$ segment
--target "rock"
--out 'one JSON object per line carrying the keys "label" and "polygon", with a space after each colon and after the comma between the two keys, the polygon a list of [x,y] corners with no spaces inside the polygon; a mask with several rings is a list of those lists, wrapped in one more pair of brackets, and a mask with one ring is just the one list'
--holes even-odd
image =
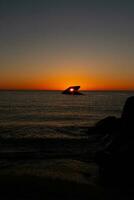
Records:
{"label": "rock", "polygon": [[119,121],[116,117],[112,116],[108,116],[110,117],[107,117],[101,120],[97,123],[96,124],[95,126],[98,133],[105,134],[110,134],[114,133],[114,132],[118,127],[118,121]]}
{"label": "rock", "polygon": [[121,118],[123,128],[127,128],[127,129],[131,130],[133,129],[134,131],[134,96],[132,96],[127,99],[125,104],[123,110]]}
{"label": "rock", "polygon": [[96,153],[95,160],[99,167],[100,176],[105,183],[107,184],[111,183],[115,184],[115,182],[119,184],[125,184],[125,182],[130,184],[133,182],[134,176],[134,166],[133,162],[134,154],[134,96],[132,96],[127,99],[124,106],[122,114],[120,119],[116,119],[115,117],[108,117],[100,121],[96,124],[98,131],[106,133],[110,135],[112,133],[114,137],[112,139],[110,144],[106,145],[105,144],[106,148],[102,149],[97,152]]}

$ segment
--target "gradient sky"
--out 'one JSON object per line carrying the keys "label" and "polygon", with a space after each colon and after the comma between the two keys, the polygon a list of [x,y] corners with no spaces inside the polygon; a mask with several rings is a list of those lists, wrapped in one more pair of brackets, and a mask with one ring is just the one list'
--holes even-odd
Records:
{"label": "gradient sky", "polygon": [[80,0],[72,1],[66,0],[0,0],[0,89],[63,89],[71,85],[81,85],[81,89],[97,90],[102,89],[134,89],[134,5],[133,1],[104,0]]}

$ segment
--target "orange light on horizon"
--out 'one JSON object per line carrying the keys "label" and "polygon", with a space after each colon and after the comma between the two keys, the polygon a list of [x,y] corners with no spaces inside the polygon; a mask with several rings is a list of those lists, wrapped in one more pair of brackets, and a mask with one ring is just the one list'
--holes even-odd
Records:
{"label": "orange light on horizon", "polygon": [[[134,81],[124,80],[119,80],[114,78],[116,77],[109,77],[95,76],[91,76],[83,74],[72,75],[64,74],[58,76],[44,76],[44,74],[39,76],[33,77],[29,77],[26,79],[20,79],[20,78],[16,76],[12,79],[7,79],[0,80],[0,89],[13,90],[63,90],[72,85],[80,85],[82,91],[83,90],[134,90]],[[75,90],[72,88],[70,88],[70,92],[72,92]]]}

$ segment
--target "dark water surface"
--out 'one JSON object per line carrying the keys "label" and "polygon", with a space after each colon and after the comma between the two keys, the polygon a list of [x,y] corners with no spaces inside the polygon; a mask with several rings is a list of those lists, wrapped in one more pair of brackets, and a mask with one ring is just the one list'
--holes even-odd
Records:
{"label": "dark water surface", "polygon": [[99,120],[107,116],[112,115],[120,117],[123,105],[127,97],[134,95],[134,92],[82,92],[86,95],[76,96],[62,95],[60,91],[1,91],[0,94],[0,170],[0,174],[13,175],[19,174],[34,175],[36,176],[57,178],[87,183],[89,180],[84,176],[90,172],[93,174],[96,168],[92,162],[93,155],[96,150],[97,146],[96,138],[92,132],[87,135],[87,131],[88,127],[92,126]]}
{"label": "dark water surface", "polygon": [[85,95],[77,96],[62,95],[60,91],[0,91],[0,137],[9,138],[73,138],[83,138],[88,127],[93,125],[99,120],[109,115],[113,115],[119,117],[123,106],[125,101],[128,96],[134,95],[134,92],[84,92]]}
{"label": "dark water surface", "polygon": [[112,115],[120,117],[123,105],[128,96],[134,95],[134,92],[83,92],[85,95],[76,96],[64,95],[59,91],[0,91],[0,158],[8,158],[8,162],[11,158],[17,159],[30,159],[34,158],[38,159],[47,158],[70,158],[68,159],[87,158],[92,157],[93,152],[95,151],[94,136],[92,133],[87,136],[87,131],[88,127],[92,126],[99,120],[107,116]]}

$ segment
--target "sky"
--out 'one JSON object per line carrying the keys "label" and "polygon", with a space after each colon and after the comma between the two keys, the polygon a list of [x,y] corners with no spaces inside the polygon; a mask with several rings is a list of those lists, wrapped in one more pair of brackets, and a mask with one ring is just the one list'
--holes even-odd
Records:
{"label": "sky", "polygon": [[0,89],[18,89],[61,90],[72,85],[80,85],[82,90],[134,90],[134,61],[133,57],[134,53],[134,2],[130,0],[122,1],[116,0],[90,0],[45,0],[0,0]]}

